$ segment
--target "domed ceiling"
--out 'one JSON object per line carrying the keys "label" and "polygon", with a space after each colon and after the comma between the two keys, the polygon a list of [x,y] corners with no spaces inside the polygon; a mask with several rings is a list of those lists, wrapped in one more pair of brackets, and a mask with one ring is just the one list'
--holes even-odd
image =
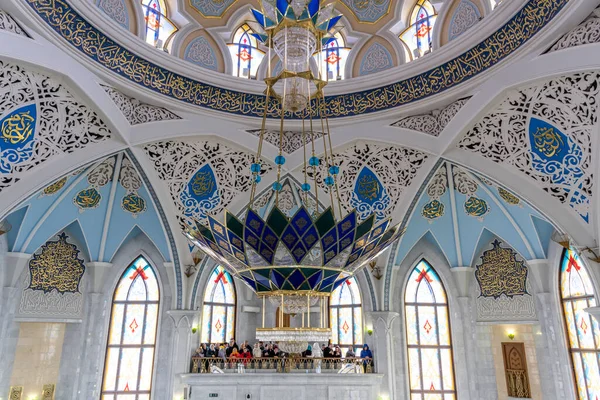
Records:
{"label": "domed ceiling", "polygon": [[[340,168],[339,187],[343,211],[375,213],[379,221],[389,218],[407,228],[407,233],[377,264],[386,269],[384,281],[366,278],[371,297],[388,295],[392,272],[423,239],[435,245],[452,267],[471,267],[481,249],[497,237],[526,260],[546,259],[553,229],[568,233],[579,246],[596,246],[599,215],[594,183],[598,175],[592,149],[597,146],[600,55],[596,36],[584,34],[577,24],[600,26],[600,20],[587,0],[514,1],[482,5],[483,23],[478,20],[457,40],[441,44],[455,9],[468,9],[467,0],[431,1],[437,13],[432,52],[408,62],[402,58],[400,34],[406,29],[415,2],[355,1],[338,4],[349,50],[347,77],[327,87],[333,157]],[[146,42],[141,2],[128,0],[54,1],[51,8],[42,0],[10,0],[16,17],[0,11],[0,79],[0,125],[12,126],[8,141],[0,141],[0,213],[14,228],[5,236],[9,254],[31,254],[53,236],[64,230],[85,247],[82,251],[90,262],[110,263],[120,248],[137,236],[145,235],[172,269],[178,309],[193,304],[202,267],[210,267],[208,257],[202,261],[181,232],[192,218],[205,221],[208,214],[219,220],[225,208],[239,216],[247,205],[252,177],[249,168],[256,153],[261,123],[264,102],[262,81],[231,76],[231,58],[227,45],[238,26],[246,20],[251,1],[176,1],[164,3],[169,19],[178,29],[164,52]],[[266,121],[258,199],[265,211],[272,199],[271,185],[277,178],[276,159],[280,142],[287,161],[280,174],[285,181],[281,205],[292,215],[298,207],[298,183],[304,181],[302,123],[291,119],[282,135],[274,122]],[[356,61],[372,46],[371,61],[387,51],[392,57],[392,67],[364,76],[354,73],[362,68]],[[208,55],[206,67],[185,59],[185,47],[198,38],[197,54]],[[306,172],[319,188],[319,200],[329,197],[322,170]],[[360,180],[370,181],[375,189],[367,196],[359,188]],[[194,190],[194,180],[202,176],[207,190]],[[319,126],[315,133],[320,140],[326,131]],[[489,73],[495,78],[482,80],[479,73]],[[577,62],[585,58],[587,65],[579,69]],[[370,71],[381,63],[361,66]],[[202,38],[213,50],[201,47]]]}

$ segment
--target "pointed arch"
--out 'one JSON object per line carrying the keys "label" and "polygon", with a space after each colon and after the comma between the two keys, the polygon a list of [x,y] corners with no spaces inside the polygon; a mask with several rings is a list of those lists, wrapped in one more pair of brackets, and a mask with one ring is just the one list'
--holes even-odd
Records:
{"label": "pointed arch", "polygon": [[350,346],[356,354],[363,345],[363,332],[362,301],[360,288],[356,279],[351,277],[338,286],[332,293],[330,299],[330,323],[332,331],[331,343],[338,344],[342,349],[344,355]]}
{"label": "pointed arch", "polygon": [[426,398],[433,394],[435,398],[456,399],[456,394],[450,322],[447,295],[443,284],[438,274],[426,260],[422,259],[410,273],[405,291],[405,313],[411,398]]}
{"label": "pointed arch", "polygon": [[177,30],[176,26],[167,18],[167,8],[164,0],[142,0],[142,5],[145,23],[145,39],[147,43],[159,49],[165,49],[168,45]]}
{"label": "pointed arch", "polygon": [[429,0],[418,0],[412,10],[408,23],[409,27],[400,34],[399,36],[405,47],[406,55],[405,59],[410,61],[420,57],[430,52],[432,48],[433,38],[433,30],[437,17],[437,12]]}
{"label": "pointed arch", "polygon": [[235,284],[231,275],[223,267],[219,265],[213,271],[209,277],[205,290],[204,295],[202,318],[202,323],[201,342],[206,343],[223,343],[235,337],[236,305],[236,293]]}
{"label": "pointed arch", "polygon": [[256,79],[257,75],[258,69],[265,55],[263,51],[259,49],[257,39],[253,36],[254,32],[248,24],[245,23],[235,30],[232,38],[232,42],[227,44],[230,51],[232,62],[232,75],[239,77],[251,79]]}
{"label": "pointed arch", "polygon": [[564,320],[568,338],[568,346],[571,357],[574,376],[579,400],[594,400],[600,397],[600,329],[597,321],[588,314],[584,309],[596,306],[595,291],[589,274],[585,266],[580,260],[576,252],[571,249],[565,249],[562,256],[559,281]]}
{"label": "pointed arch", "polygon": [[160,291],[158,279],[154,270],[143,256],[139,256],[123,273],[114,290],[109,330],[108,335],[101,393],[103,399],[150,398],[151,393],[160,300]]}
{"label": "pointed arch", "polygon": [[346,41],[340,32],[336,32],[331,41],[327,43],[321,51],[316,53],[317,59],[317,64],[319,65],[320,79],[327,81],[334,80],[341,80],[345,78],[346,63],[351,49],[346,45]]}

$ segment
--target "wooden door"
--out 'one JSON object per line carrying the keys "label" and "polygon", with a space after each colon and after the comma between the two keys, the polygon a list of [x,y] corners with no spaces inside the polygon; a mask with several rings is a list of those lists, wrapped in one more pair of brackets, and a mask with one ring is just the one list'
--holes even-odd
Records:
{"label": "wooden door", "polygon": [[527,366],[524,343],[518,342],[507,342],[502,344],[504,364],[508,396],[520,398],[531,398]]}

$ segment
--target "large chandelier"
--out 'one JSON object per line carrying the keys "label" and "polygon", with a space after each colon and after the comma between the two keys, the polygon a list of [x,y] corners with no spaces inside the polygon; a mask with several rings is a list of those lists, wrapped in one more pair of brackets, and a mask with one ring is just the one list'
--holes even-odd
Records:
{"label": "large chandelier", "polygon": [[[251,10],[258,25],[253,35],[270,50],[274,50],[284,66],[279,74],[266,77],[266,103],[257,153],[250,168],[253,177],[250,200],[241,219],[226,210],[223,223],[209,216],[205,225],[197,222],[185,233],[192,242],[252,288],[263,300],[263,326],[257,330],[257,340],[278,341],[284,351],[295,353],[306,349],[306,343],[326,341],[331,335],[324,318],[325,299],[340,285],[393,243],[404,233],[389,220],[377,221],[374,214],[362,219],[355,210],[344,215],[336,180],[341,168],[334,161],[327,118],[327,107],[323,90],[327,82],[314,74],[310,67],[310,59],[333,40],[337,23],[342,16],[335,12],[333,2],[321,8],[321,0],[261,0],[261,10]],[[281,170],[286,161],[282,150],[285,116],[295,114],[302,122],[302,141],[304,145],[304,181],[301,185],[301,206],[290,216],[281,210],[279,202],[282,185]],[[277,179],[272,185],[274,200],[268,210],[262,209],[255,204],[256,186],[261,180],[261,152],[265,134],[267,110],[278,101],[281,115],[279,153],[275,160],[277,168]],[[280,327],[264,327],[266,298],[280,309],[281,314],[302,314],[302,328],[284,328],[280,317]],[[319,171],[325,171],[323,180],[328,199],[319,201],[318,180]],[[310,313],[318,304],[321,314],[319,327],[310,327]],[[322,133],[320,139],[312,126],[316,124]],[[322,203],[329,203],[326,209],[320,208]]]}

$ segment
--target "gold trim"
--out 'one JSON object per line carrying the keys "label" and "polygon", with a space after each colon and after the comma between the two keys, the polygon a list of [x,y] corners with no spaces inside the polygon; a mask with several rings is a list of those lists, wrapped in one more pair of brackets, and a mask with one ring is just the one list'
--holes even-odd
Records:
{"label": "gold trim", "polygon": [[284,295],[311,296],[318,297],[330,297],[332,293],[323,292],[319,292],[311,290],[275,290],[268,292],[260,292],[256,294],[260,297]]}
{"label": "gold trim", "polygon": [[268,332],[287,331],[304,332],[320,332],[327,333],[331,332],[331,328],[298,328],[282,327],[280,328],[256,328],[256,332]]}
{"label": "gold trim", "polygon": [[336,268],[323,266],[303,265],[297,264],[292,265],[282,265],[262,266],[250,267],[243,269],[236,270],[236,274],[239,274],[243,272],[248,272],[257,270],[270,269],[288,268],[297,269],[308,269],[312,268],[313,269],[326,270],[340,272],[344,272],[349,274],[349,276],[353,276],[355,272],[350,272],[342,268]]}

